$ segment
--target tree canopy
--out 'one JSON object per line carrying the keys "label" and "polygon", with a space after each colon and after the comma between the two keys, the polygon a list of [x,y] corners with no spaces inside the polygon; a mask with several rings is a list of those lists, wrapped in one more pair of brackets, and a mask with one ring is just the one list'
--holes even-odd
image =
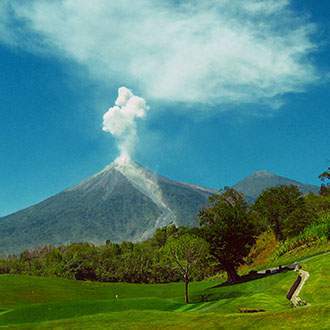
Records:
{"label": "tree canopy", "polygon": [[255,237],[258,229],[252,213],[243,195],[233,189],[227,189],[224,193],[212,195],[209,201],[209,206],[201,210],[199,216],[203,234],[210,247],[210,253],[219,263],[222,269],[227,272],[229,282],[235,282],[240,280],[236,270],[239,265],[244,263],[244,259],[248,254],[255,241]]}
{"label": "tree canopy", "polygon": [[298,233],[309,223],[310,219],[307,209],[305,206],[304,196],[295,185],[282,185],[280,186],[274,187],[264,190],[255,202],[254,208],[259,214],[265,218],[273,230],[278,240],[280,241],[286,238],[294,235]]}
{"label": "tree canopy", "polygon": [[163,252],[165,257],[177,270],[182,276],[185,284],[185,302],[189,304],[189,298],[188,287],[191,275],[195,272],[199,272],[203,266],[202,265],[205,260],[208,256],[208,246],[205,240],[200,237],[188,234],[186,234],[178,238],[173,237],[168,240],[163,248]]}
{"label": "tree canopy", "polygon": [[320,174],[319,177],[319,178],[322,182],[320,190],[320,194],[323,195],[330,195],[330,167],[328,167],[328,169]]}

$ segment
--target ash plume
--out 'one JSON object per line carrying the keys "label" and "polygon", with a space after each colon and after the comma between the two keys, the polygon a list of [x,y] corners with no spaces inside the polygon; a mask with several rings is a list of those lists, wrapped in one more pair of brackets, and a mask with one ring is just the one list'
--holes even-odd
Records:
{"label": "ash plume", "polygon": [[145,116],[149,108],[146,104],[146,101],[142,98],[133,94],[131,90],[125,87],[120,87],[118,90],[118,96],[113,107],[110,107],[107,112],[103,116],[103,130],[112,134],[116,138],[120,154],[116,161],[123,162],[128,162],[134,152],[135,146],[138,138],[137,133],[137,119],[145,117]]}

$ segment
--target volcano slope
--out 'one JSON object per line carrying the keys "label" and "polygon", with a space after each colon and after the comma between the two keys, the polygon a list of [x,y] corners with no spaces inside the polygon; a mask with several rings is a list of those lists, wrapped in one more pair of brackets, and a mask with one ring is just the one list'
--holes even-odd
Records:
{"label": "volcano slope", "polygon": [[17,253],[25,249],[47,244],[55,245],[73,242],[81,242],[104,243],[107,239],[115,242],[126,241],[138,241],[150,237],[156,228],[171,224],[190,226],[197,225],[197,215],[200,208],[206,205],[208,198],[212,191],[199,187],[174,181],[157,175],[131,161],[126,163],[115,162],[108,166],[102,171],[74,187],[66,190],[40,203],[23,210],[0,219],[0,254]]}
{"label": "volcano slope", "polygon": [[[90,242],[98,244],[110,240],[114,242],[143,240],[151,236],[156,229],[172,223],[179,226],[194,226],[198,225],[197,215],[199,210],[207,204],[208,197],[216,190],[207,189],[197,186],[171,180],[150,171],[130,160],[122,161],[118,160],[109,165],[105,169],[74,187],[68,189],[37,204],[0,219],[0,256],[11,253],[18,253],[25,249],[34,248],[42,245],[51,244],[56,245],[74,242]],[[318,187],[304,184],[264,171],[255,173],[236,184],[234,188],[243,193],[249,202],[253,202],[263,189],[283,184],[288,185],[292,184],[297,185],[302,192],[318,192]]]}

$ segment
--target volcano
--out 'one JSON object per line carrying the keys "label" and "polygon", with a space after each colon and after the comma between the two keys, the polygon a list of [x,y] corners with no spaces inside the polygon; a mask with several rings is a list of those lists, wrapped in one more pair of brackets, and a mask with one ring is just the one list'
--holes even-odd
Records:
{"label": "volcano", "polygon": [[96,244],[103,243],[107,240],[118,242],[127,240],[132,241],[139,241],[150,237],[157,228],[170,224],[174,224],[178,226],[193,226],[198,224],[197,216],[199,209],[206,205],[209,195],[214,191],[197,186],[174,181],[156,174],[131,161],[122,161],[118,160],[109,165],[100,172],[79,184],[47,199],[37,204],[0,219],[0,254],[16,253],[26,249],[47,244],[55,245],[73,242],[92,242]]}
{"label": "volcano", "polygon": [[[19,252],[23,250],[49,244],[56,245],[73,242],[92,242],[96,244],[101,244],[108,240],[115,242],[128,241],[141,241],[151,236],[157,228],[172,224],[179,226],[198,226],[198,211],[207,204],[208,197],[216,191],[198,186],[174,181],[147,170],[138,164],[128,159],[119,159],[106,167],[100,172],[79,184],[28,208],[7,216],[0,219],[0,255]],[[296,185],[304,193],[318,193],[318,187],[301,183],[266,171],[260,171],[252,174],[232,187],[243,193],[248,201],[252,203],[264,189],[280,185]]]}

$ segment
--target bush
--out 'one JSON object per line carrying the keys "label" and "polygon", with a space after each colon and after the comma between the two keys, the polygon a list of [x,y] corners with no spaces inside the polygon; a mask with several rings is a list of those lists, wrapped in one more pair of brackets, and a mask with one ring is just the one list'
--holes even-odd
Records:
{"label": "bush", "polygon": [[[196,229],[178,228],[171,226],[168,228],[159,229],[154,237],[146,241],[134,243],[130,242],[123,242],[119,244],[107,241],[105,245],[96,246],[90,243],[74,243],[67,245],[62,245],[57,247],[47,246],[25,251],[19,255],[0,259],[0,273],[19,274],[43,276],[54,276],[71,279],[84,280],[94,280],[104,282],[159,283],[178,281],[180,277],[175,269],[169,264],[163,264],[161,256],[161,251],[162,247],[171,236],[174,239],[178,239],[186,233]],[[202,279],[216,272],[208,257],[204,259],[205,263],[197,274],[191,273],[191,280]]]}
{"label": "bush", "polygon": [[306,228],[304,232],[308,235],[310,236],[323,238],[324,237],[328,239],[329,241],[330,237],[330,212],[326,212],[328,213],[324,213],[318,218],[317,218],[315,222]]}
{"label": "bush", "polygon": [[273,255],[273,259],[276,259],[281,256],[288,252],[289,252],[298,248],[307,247],[322,244],[326,242],[330,239],[330,213],[327,212],[320,215],[312,224],[305,228],[303,232],[294,238],[288,239],[279,245],[277,249],[275,250]]}

